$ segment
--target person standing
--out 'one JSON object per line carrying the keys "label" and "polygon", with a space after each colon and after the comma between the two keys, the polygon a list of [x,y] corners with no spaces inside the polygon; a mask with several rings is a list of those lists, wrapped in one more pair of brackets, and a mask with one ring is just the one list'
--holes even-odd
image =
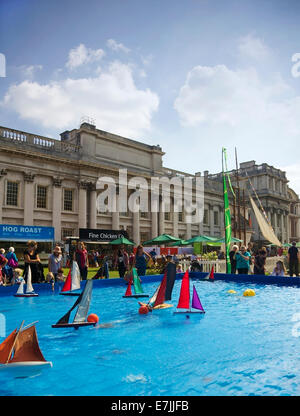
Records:
{"label": "person standing", "polygon": [[6,281],[5,276],[2,271],[5,266],[7,265],[8,261],[7,259],[1,251],[0,252],[0,285],[2,285],[6,284]]}
{"label": "person standing", "polygon": [[88,258],[88,253],[85,247],[84,243],[79,241],[77,244],[77,247],[74,253],[74,255],[73,260],[77,262],[82,280],[87,280],[88,270],[89,265]]}
{"label": "person standing", "polygon": [[241,246],[240,251],[239,250],[236,254],[236,265],[238,272],[238,274],[248,274],[249,269],[250,253],[247,251],[245,246]]}
{"label": "person standing", "polygon": [[27,282],[27,279],[29,265],[31,269],[32,283],[39,283],[45,280],[43,272],[43,267],[40,260],[37,250],[37,246],[38,247],[36,242],[32,240],[31,240],[27,242],[27,248],[24,252],[24,261],[25,265],[24,272],[24,277]]}
{"label": "person standing", "polygon": [[238,250],[238,246],[233,244],[232,249],[229,253],[230,260],[231,266],[231,274],[236,274],[237,265],[236,258],[236,254]]}
{"label": "person standing", "polygon": [[289,248],[288,253],[288,259],[290,276],[292,277],[295,274],[297,278],[299,275],[299,252],[297,247],[296,246],[296,242],[292,242],[292,247]]}
{"label": "person standing", "polygon": [[48,267],[49,273],[52,273],[54,277],[54,280],[57,281],[58,270],[62,268],[62,260],[63,260],[62,256],[62,252],[60,247],[58,246],[57,245],[50,256],[49,255],[48,262]]}
{"label": "person standing", "polygon": [[255,256],[254,265],[254,274],[259,275],[265,275],[265,270],[266,256],[266,252],[263,250],[259,250],[258,254]]}
{"label": "person standing", "polygon": [[116,252],[114,260],[115,267],[117,267],[119,272],[119,276],[120,278],[124,278],[125,274],[129,267],[129,258],[128,254],[125,250],[124,246],[120,246],[119,250]]}
{"label": "person standing", "polygon": [[134,258],[133,265],[133,267],[136,267],[138,275],[141,276],[145,276],[146,274],[147,261],[146,258],[151,259],[151,257],[148,253],[143,250],[143,246],[141,245],[140,244],[137,248],[136,254]]}

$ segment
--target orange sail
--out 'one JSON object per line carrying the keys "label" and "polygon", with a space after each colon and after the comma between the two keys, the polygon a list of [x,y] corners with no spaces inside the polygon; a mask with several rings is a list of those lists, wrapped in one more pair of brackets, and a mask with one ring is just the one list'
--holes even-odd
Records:
{"label": "orange sail", "polygon": [[70,269],[67,277],[63,287],[61,290],[61,292],[70,291],[71,289],[71,269]]}
{"label": "orange sail", "polygon": [[186,271],[183,277],[181,287],[179,302],[178,303],[177,308],[186,309],[190,309],[190,298],[189,279],[189,275],[188,271]]}
{"label": "orange sail", "polygon": [[2,364],[6,364],[9,359],[17,334],[17,330],[15,329],[0,345],[0,363]]}
{"label": "orange sail", "polygon": [[14,354],[12,358],[8,362],[14,362],[41,361],[46,362],[46,361],[39,347],[36,330],[34,325],[30,327],[21,331],[18,336],[15,343],[14,348]]}

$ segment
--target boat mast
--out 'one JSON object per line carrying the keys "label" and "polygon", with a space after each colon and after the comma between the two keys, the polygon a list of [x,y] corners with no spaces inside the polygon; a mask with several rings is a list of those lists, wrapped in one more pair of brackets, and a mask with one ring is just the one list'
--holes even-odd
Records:
{"label": "boat mast", "polygon": [[7,359],[6,364],[8,363],[10,359],[14,348],[18,337],[20,333],[22,328],[25,321],[23,320],[17,333],[13,344],[10,352]]}

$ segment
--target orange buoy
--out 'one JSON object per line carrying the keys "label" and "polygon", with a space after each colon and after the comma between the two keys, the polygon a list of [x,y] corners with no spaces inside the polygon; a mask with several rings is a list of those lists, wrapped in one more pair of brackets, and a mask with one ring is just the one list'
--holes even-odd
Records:
{"label": "orange buoy", "polygon": [[94,313],[90,314],[87,318],[87,321],[90,322],[98,323],[99,321],[99,317],[95,314]]}
{"label": "orange buoy", "polygon": [[146,306],[141,306],[139,309],[139,314],[147,314],[149,311],[148,307]]}

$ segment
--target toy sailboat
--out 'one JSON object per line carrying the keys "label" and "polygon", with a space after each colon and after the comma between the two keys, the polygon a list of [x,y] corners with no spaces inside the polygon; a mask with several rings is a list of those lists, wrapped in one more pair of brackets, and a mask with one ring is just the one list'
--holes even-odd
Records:
{"label": "toy sailboat", "polygon": [[23,321],[18,331],[16,328],[0,345],[0,372],[8,370],[16,376],[24,376],[39,373],[45,368],[52,367],[52,362],[46,361],[40,349],[37,336],[36,328],[34,324],[31,324],[26,327],[22,328],[24,321]]}
{"label": "toy sailboat", "polygon": [[31,268],[29,264],[28,266],[27,276],[26,289],[26,293],[24,293],[24,286],[25,282],[26,281],[22,280],[17,291],[14,295],[16,297],[34,297],[39,296],[36,292],[35,294],[32,284],[32,279]]}
{"label": "toy sailboat", "polygon": [[[78,298],[72,307],[56,324],[52,325],[53,328],[66,328],[73,327],[76,329],[83,326],[96,325],[96,322],[88,322],[86,320],[90,304],[92,293],[93,280],[87,280],[85,287],[83,291]],[[71,313],[77,306],[78,308],[72,323],[69,323]]]}
{"label": "toy sailboat", "polygon": [[204,278],[204,280],[214,281],[214,266],[212,266],[210,273],[207,274]]}
{"label": "toy sailboat", "polygon": [[[125,295],[124,294],[123,298],[132,298],[149,297],[149,295],[145,294],[143,291],[143,290],[136,268],[132,268],[132,277],[129,281],[127,289]],[[131,288],[133,282],[134,288],[134,294],[132,294],[132,290]]]}
{"label": "toy sailboat", "polygon": [[[189,314],[201,313],[201,314],[205,313],[199,297],[196,290],[195,286],[193,284],[193,291],[192,304],[190,307],[190,280],[188,271],[186,271],[183,277],[181,287],[179,301],[177,307],[177,309],[182,309],[182,311],[175,311],[174,314],[184,314],[187,316],[191,315]],[[192,309],[190,308],[197,309],[197,311],[192,311]]]}
{"label": "toy sailboat", "polygon": [[165,301],[171,300],[172,292],[175,280],[176,274],[176,265],[173,263],[168,263],[166,271],[160,284],[153,295],[149,300],[148,304],[141,304],[141,305],[150,307],[151,310],[164,309],[168,308],[173,307],[173,305],[165,303]]}
{"label": "toy sailboat", "polygon": [[78,265],[76,261],[73,261],[72,268],[72,270],[70,269],[67,277],[63,287],[61,290],[60,295],[76,296],[80,296],[80,293],[76,292],[76,290],[80,289],[80,271]]}

